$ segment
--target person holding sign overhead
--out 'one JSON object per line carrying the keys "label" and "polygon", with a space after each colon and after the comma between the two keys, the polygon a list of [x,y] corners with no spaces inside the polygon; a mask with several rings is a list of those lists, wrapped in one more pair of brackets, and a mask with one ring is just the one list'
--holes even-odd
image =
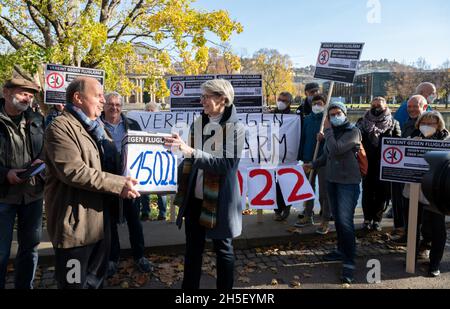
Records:
{"label": "person holding sign overhead", "polygon": [[347,118],[347,108],[342,102],[334,102],[329,105],[327,112],[327,118],[324,125],[325,144],[322,155],[311,164],[304,164],[305,172],[309,172],[312,167],[315,171],[320,167],[326,165],[327,185],[328,199],[335,223],[338,243],[336,250],[326,255],[324,260],[331,261],[343,261],[343,268],[341,280],[345,283],[352,283],[354,279],[356,244],[354,222],[354,212],[357,205],[360,189],[359,184],[361,181],[361,177],[359,165],[356,155],[359,149],[362,137],[359,129],[351,124]]}
{"label": "person holding sign overhead", "polygon": [[100,123],[95,120],[100,116],[104,104],[103,87],[96,79],[88,77],[76,77],[66,89],[66,106],[61,116],[57,117],[46,130],[44,146],[46,169],[46,180],[44,193],[48,232],[55,251],[55,278],[59,288],[101,288],[106,275],[108,262],[110,239],[109,213],[105,200],[105,195],[114,195],[126,199],[133,199],[141,196],[134,187],[137,183],[136,179],[113,174],[117,162],[115,161],[116,153],[114,146]]}
{"label": "person holding sign overhead", "polygon": [[234,104],[234,89],[229,81],[221,79],[206,81],[201,87],[202,91],[201,100],[203,111],[202,116],[198,118],[191,127],[187,144],[176,134],[166,140],[166,146],[172,147],[173,151],[181,151],[185,158],[180,167],[178,192],[174,203],[180,207],[176,224],[181,228],[183,217],[185,221],[186,247],[185,257],[184,275],[182,289],[198,289],[200,282],[203,252],[206,238],[212,239],[214,249],[217,256],[217,289],[232,289],[234,279],[234,255],[232,239],[240,235],[242,228],[242,207],[237,174],[240,157],[244,142],[244,128],[239,122]]}

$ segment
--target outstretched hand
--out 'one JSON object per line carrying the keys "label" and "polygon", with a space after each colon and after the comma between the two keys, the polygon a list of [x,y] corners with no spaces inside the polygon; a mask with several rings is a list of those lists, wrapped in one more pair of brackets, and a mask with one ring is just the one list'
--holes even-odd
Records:
{"label": "outstretched hand", "polygon": [[120,196],[121,198],[126,199],[134,199],[140,197],[140,193],[133,187],[138,184],[138,180],[128,176],[121,193]]}

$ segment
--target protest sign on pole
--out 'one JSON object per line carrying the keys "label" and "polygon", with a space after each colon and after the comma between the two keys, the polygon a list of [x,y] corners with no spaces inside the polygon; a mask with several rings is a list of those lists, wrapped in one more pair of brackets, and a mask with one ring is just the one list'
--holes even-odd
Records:
{"label": "protest sign on pole", "polygon": [[232,75],[209,75],[187,76],[173,76],[169,78],[170,100],[170,112],[200,112],[204,109],[200,102],[201,92],[201,85],[208,80],[219,79],[226,79],[232,84],[235,93],[234,102],[238,113],[261,113],[263,108],[262,83],[262,75],[258,74],[255,75],[236,74]]}
{"label": "protest sign on pole", "polygon": [[418,211],[419,198],[421,193],[420,186],[423,177],[429,170],[429,166],[423,155],[430,151],[443,150],[450,150],[450,141],[415,139],[389,138],[383,138],[382,142],[380,172],[380,180],[410,184],[409,197],[408,239],[407,240],[407,256],[406,271],[409,273],[415,273],[415,260],[416,246]]}
{"label": "protest sign on pole", "polygon": [[45,72],[44,95],[44,104],[66,104],[66,88],[76,77],[83,76],[92,77],[98,80],[102,86],[104,84],[105,76],[105,72],[102,70],[87,68],[66,66],[54,64],[45,64]]}
{"label": "protest sign on pole", "polygon": [[322,43],[321,46],[315,69],[314,78],[345,83],[353,83],[356,74],[364,43]]}
{"label": "protest sign on pole", "polygon": [[[359,63],[364,43],[322,43],[321,44],[314,74],[314,78],[327,80],[331,81],[328,92],[326,105],[319,132],[323,132],[324,125],[327,114],[328,107],[331,100],[335,82],[353,83]],[[313,158],[313,162],[317,157],[320,143],[316,142]],[[311,183],[314,173],[313,169],[310,173],[309,180]]]}

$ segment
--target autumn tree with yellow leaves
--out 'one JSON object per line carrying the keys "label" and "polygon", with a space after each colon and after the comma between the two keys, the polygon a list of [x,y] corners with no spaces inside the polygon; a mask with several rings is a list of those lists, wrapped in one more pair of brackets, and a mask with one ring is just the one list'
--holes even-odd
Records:
{"label": "autumn tree with yellow leaves", "polygon": [[241,59],[242,65],[242,73],[263,74],[263,91],[267,104],[275,103],[277,96],[280,92],[287,91],[293,94],[297,92],[293,81],[293,64],[288,55],[283,55],[278,51],[274,49],[261,49],[254,54],[252,58]]}
{"label": "autumn tree with yellow leaves", "polygon": [[174,73],[173,64],[178,62],[183,74],[198,74],[205,71],[208,65],[209,48],[206,36],[213,33],[220,43],[228,41],[231,35],[242,31],[241,24],[231,19],[226,10],[208,11],[193,9],[191,0],[30,0],[0,0],[0,81],[10,77],[14,71],[29,79],[38,80],[38,76],[42,76],[42,63],[52,63],[102,69],[106,72],[106,90],[114,89],[128,96],[135,87],[126,76],[129,72],[148,75],[145,88],[155,90],[160,98],[168,95],[164,75]]}

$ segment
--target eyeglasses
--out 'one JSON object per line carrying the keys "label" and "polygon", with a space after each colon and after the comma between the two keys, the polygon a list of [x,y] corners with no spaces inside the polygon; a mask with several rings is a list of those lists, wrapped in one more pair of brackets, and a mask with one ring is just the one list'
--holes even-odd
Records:
{"label": "eyeglasses", "polygon": [[121,108],[123,106],[120,104],[104,104],[109,107]]}
{"label": "eyeglasses", "polygon": [[219,96],[222,95],[217,93],[215,94],[202,94],[200,97],[201,100],[205,100],[215,96]]}

